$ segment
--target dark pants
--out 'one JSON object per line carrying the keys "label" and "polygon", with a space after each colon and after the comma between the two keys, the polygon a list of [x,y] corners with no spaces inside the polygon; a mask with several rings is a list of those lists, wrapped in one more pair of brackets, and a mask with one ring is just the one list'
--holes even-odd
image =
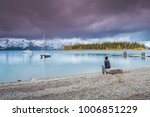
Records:
{"label": "dark pants", "polygon": [[102,66],[102,72],[104,75],[104,69],[105,69],[103,65]]}

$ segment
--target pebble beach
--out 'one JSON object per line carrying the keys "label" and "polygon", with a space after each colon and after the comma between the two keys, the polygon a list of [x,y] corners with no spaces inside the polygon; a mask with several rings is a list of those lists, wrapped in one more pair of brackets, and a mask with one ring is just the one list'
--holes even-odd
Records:
{"label": "pebble beach", "polygon": [[0,99],[3,100],[143,100],[150,99],[150,69],[149,67],[147,68],[142,68],[130,69],[123,70],[123,74],[114,74],[116,75],[97,73],[85,74],[76,76],[64,77],[65,78],[48,79],[48,78],[36,80],[26,81],[11,83],[0,84]]}

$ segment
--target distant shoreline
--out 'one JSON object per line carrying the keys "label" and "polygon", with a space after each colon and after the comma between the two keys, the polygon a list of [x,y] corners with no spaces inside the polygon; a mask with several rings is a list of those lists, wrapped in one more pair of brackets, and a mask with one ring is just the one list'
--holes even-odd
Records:
{"label": "distant shoreline", "polygon": [[[104,49],[103,50],[97,49],[98,50],[94,49],[80,50],[71,50],[57,49],[46,49],[46,51],[131,51],[129,50],[138,51],[146,51],[150,50],[150,49],[137,50],[133,49],[119,49],[121,50],[113,49],[108,49],[110,50]],[[0,49],[0,51],[17,51],[30,50],[35,51],[39,51],[42,49]]]}
{"label": "distant shoreline", "polygon": [[22,99],[32,99],[30,100],[38,99],[43,100],[41,99],[58,100],[63,100],[67,99],[72,100],[77,99],[82,100],[86,99],[95,100],[101,100],[122,99],[150,99],[150,72],[150,67],[146,67],[148,68],[141,68],[124,70],[124,73],[115,75],[105,74],[104,75],[100,73],[86,74],[77,76],[67,77],[59,79],[48,79],[34,80],[22,82],[4,84],[0,84],[0,99],[5,100],[11,99],[15,100]]}
{"label": "distant shoreline", "polygon": [[143,44],[142,44],[135,42],[104,42],[102,43],[85,44],[80,44],[72,45],[64,46],[64,50],[90,50],[88,49],[93,50],[124,50],[128,49],[135,50],[147,50],[148,48]]}

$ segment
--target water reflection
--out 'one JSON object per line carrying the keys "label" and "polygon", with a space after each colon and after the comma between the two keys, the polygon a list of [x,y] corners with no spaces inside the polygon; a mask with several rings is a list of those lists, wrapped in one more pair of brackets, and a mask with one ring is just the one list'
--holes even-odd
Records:
{"label": "water reflection", "polygon": [[[50,55],[51,53],[51,58],[50,58],[43,60],[40,59],[40,55],[41,51],[33,51],[33,56],[29,56],[22,53],[22,51],[0,51],[0,82],[4,82],[15,81],[19,79],[25,80],[24,79],[36,78],[51,77],[51,78],[72,75],[81,74],[95,72],[100,72],[101,70],[101,66],[104,62],[104,60],[105,56],[109,56],[110,61],[112,67],[127,68],[141,67],[150,66],[150,57],[135,57],[137,56],[129,57],[122,57],[123,51],[49,51]],[[129,54],[140,55],[141,51],[128,51]]]}
{"label": "water reflection", "polygon": [[53,55],[52,59],[50,60],[54,63],[63,63],[61,64],[65,63],[69,64],[67,63],[74,64],[79,64],[85,62],[85,63],[92,62],[97,62],[100,60],[96,57],[83,56],[69,55],[60,55],[62,56],[58,55]]}

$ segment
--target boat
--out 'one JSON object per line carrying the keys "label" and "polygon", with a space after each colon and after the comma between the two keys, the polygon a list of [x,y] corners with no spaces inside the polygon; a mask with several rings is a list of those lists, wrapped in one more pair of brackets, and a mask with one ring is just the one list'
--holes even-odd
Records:
{"label": "boat", "polygon": [[51,56],[49,53],[45,52],[44,52],[40,55],[41,57],[41,59],[52,57]]}
{"label": "boat", "polygon": [[42,58],[40,59],[50,58],[51,56],[47,51],[46,53],[44,46],[45,48],[45,35],[43,35],[43,42],[44,40],[43,46],[41,50],[42,51],[43,51],[40,56]]}
{"label": "boat", "polygon": [[32,55],[32,51],[30,50],[24,50],[23,53],[26,54],[30,55],[31,56]]}

